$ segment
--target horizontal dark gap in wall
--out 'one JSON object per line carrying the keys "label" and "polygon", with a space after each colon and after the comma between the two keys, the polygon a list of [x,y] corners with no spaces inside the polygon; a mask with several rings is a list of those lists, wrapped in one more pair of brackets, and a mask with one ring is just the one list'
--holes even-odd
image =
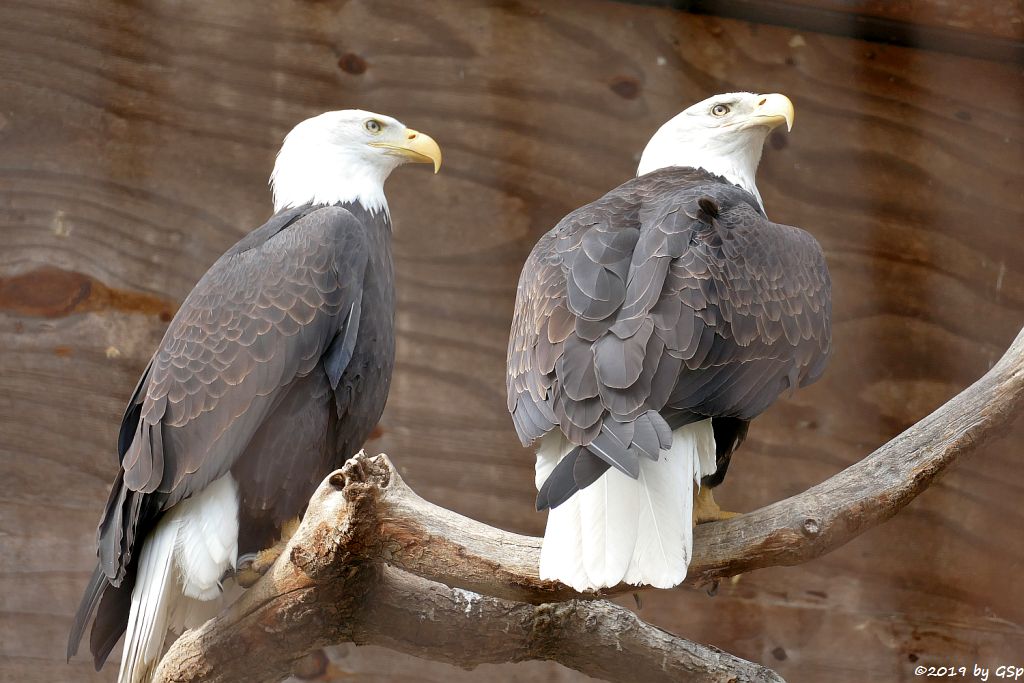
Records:
{"label": "horizontal dark gap in wall", "polygon": [[877,17],[794,4],[780,0],[619,0],[635,4],[665,7],[697,14],[711,15],[828,34],[898,46],[925,49],[1002,62],[1024,63],[1024,42],[939,27],[915,24]]}

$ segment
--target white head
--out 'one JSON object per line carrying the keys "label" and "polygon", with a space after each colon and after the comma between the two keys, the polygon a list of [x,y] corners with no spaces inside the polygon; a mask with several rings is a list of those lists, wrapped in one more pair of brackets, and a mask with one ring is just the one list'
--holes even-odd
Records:
{"label": "white head", "polygon": [[782,94],[727,93],[711,97],[688,108],[664,124],[650,140],[642,155],[638,170],[638,176],[669,166],[699,167],[721,176],[749,191],[762,203],[755,184],[755,176],[765,139],[771,130],[785,122],[791,130],[794,116],[793,104]]}
{"label": "white head", "polygon": [[286,137],[277,158],[271,178],[275,212],[285,208],[308,204],[332,204],[357,201],[370,211],[388,211],[383,189],[384,182],[396,167],[407,162],[433,163],[435,174],[441,165],[441,152],[436,142],[429,136],[407,128],[394,118],[360,110],[344,110],[327,112],[299,123]]}

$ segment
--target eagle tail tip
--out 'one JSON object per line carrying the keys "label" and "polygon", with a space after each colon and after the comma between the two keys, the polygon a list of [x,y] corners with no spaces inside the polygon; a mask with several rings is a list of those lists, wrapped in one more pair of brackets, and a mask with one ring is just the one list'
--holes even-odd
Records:
{"label": "eagle tail tip", "polygon": [[714,472],[715,444],[709,419],[674,430],[671,447],[660,452],[659,460],[641,459],[639,477],[634,480],[612,468],[591,485],[579,491],[561,505],[550,510],[541,555],[539,571],[541,579],[555,579],[578,590],[596,590],[624,583],[671,589],[685,579],[692,552],[694,488],[701,478]]}

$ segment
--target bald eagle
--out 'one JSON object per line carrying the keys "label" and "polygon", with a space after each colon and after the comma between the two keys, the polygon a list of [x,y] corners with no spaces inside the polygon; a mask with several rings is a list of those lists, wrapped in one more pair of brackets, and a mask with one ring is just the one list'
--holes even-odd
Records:
{"label": "bald eagle", "polygon": [[98,529],[98,563],[77,612],[69,638],[68,658],[75,653],[90,616],[96,614],[89,644],[98,671],[123,633],[125,638],[119,681],[129,683],[147,679],[159,658],[167,630],[200,623],[217,611],[224,575],[235,567],[239,556],[272,546],[285,522],[301,514],[315,486],[361,447],[383,412],[393,367],[395,302],[390,219],[382,185],[395,167],[407,162],[442,163],[439,147],[430,137],[405,127],[393,118],[358,110],[328,112],[299,123],[286,137],[271,175],[276,214],[229,249],[202,277],[177,311],[124,411],[117,448],[121,463]]}
{"label": "bald eagle", "polygon": [[[507,375],[508,406],[523,445],[539,440],[536,461],[537,509],[549,509],[539,574],[582,590],[628,584],[672,587],[684,580],[692,549],[692,520],[718,517],[709,489],[723,480],[731,456],[746,436],[748,423],[785,391],[812,383],[821,376],[831,352],[829,275],[820,245],[805,231],[768,220],[754,178],[768,131],[793,119],[792,102],[778,94],[729,93],[698,102],[661,126],[642,154],[637,177],[564,217],[532,250],[520,277],[509,345]],[[694,511],[694,488],[699,486],[698,511]]]}

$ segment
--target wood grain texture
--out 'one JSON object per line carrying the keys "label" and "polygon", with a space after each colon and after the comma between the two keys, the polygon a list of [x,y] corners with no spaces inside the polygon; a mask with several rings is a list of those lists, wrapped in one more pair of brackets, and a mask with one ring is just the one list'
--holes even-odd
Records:
{"label": "wood grain texture", "polygon": [[[537,535],[544,519],[533,511],[532,456],[519,448],[504,406],[504,356],[516,278],[530,246],[565,213],[629,178],[647,137],[672,113],[712,93],[742,88],[787,93],[798,109],[794,133],[770,138],[758,182],[772,219],[806,227],[823,243],[835,282],[836,354],[823,380],[757,419],[718,497],[728,509],[750,510],[818,483],[931,411],[994,364],[1024,320],[1024,203],[1024,82],[1019,67],[805,33],[660,9],[604,2],[376,2],[136,3],[8,0],[0,10],[0,370],[0,678],[29,681],[113,681],[114,669],[95,675],[86,659],[63,663],[63,640],[93,558],[94,529],[114,470],[114,443],[119,415],[172,310],[220,253],[271,212],[266,180],[281,136],[298,120],[327,109],[356,106],[389,113],[438,139],[447,157],[441,176],[402,168],[387,186],[397,232],[399,363],[380,438],[367,447],[392,453],[404,477],[424,498],[503,528]],[[888,523],[838,552],[798,568],[770,569],[723,583],[714,598],[697,591],[645,592],[640,615],[656,625],[773,667],[791,680],[912,681],[914,664],[999,663],[1024,650],[1024,585],[1010,578],[1023,557],[1019,425]],[[400,658],[385,652],[379,660],[361,656],[350,671],[378,681]],[[410,680],[445,680],[448,668],[406,667]],[[553,666],[534,669],[538,680],[571,680]],[[514,666],[488,669],[495,681],[521,676]]]}
{"label": "wood grain texture", "polygon": [[[983,2],[961,2],[953,0],[629,0],[641,4],[682,9],[695,13],[785,28],[797,32],[806,32],[858,39],[871,42],[1001,62],[1024,64],[1024,2],[1020,0],[987,0]],[[793,37],[798,43],[802,38]]]}
{"label": "wood grain texture", "polygon": [[836,0],[785,0],[792,4],[854,15],[873,17],[922,26],[937,27],[1001,38],[1020,40],[1024,35],[1024,3],[1020,0],[993,0],[986,2],[960,2],[956,0]]}

